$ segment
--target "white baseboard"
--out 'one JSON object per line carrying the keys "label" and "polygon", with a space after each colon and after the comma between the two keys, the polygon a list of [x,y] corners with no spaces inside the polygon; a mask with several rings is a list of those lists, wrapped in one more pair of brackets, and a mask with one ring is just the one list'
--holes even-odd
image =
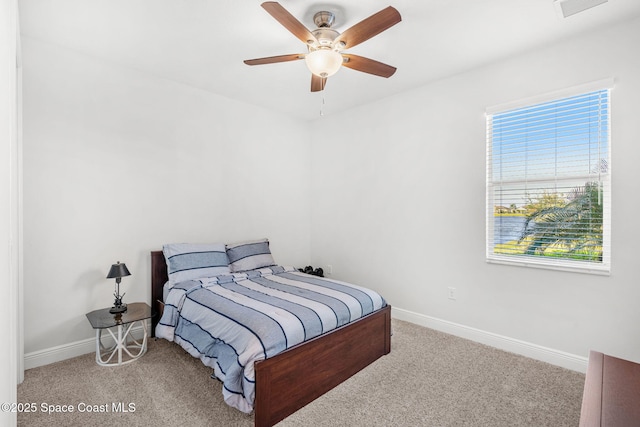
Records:
{"label": "white baseboard", "polygon": [[[579,356],[500,335],[402,309],[392,306],[392,318],[405,321],[477,342],[517,354],[579,372],[586,373],[588,358]],[[29,369],[50,364],[89,353],[95,352],[95,337],[25,354],[24,361],[24,368]],[[133,336],[137,339],[142,338],[142,327],[140,326],[132,329]],[[112,345],[113,339],[106,334],[103,339],[104,345]]]}
{"label": "white baseboard", "polygon": [[579,356],[504,336],[455,323],[397,308],[392,306],[392,318],[409,322],[480,343],[503,350],[545,362],[578,372],[586,373],[589,358]]}
{"label": "white baseboard", "polygon": [[[46,365],[90,353],[95,353],[96,349],[96,338],[94,337],[71,343],[53,347],[46,349],[28,353],[24,355],[24,370]],[[142,326],[136,326],[130,331],[135,339],[141,339],[143,336],[143,330]],[[106,332],[103,336],[102,341],[105,346],[113,345],[116,341]]]}

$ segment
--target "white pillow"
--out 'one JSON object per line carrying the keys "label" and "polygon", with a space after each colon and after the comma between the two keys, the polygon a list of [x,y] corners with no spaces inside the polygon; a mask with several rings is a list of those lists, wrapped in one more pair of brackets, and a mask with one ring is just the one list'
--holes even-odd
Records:
{"label": "white pillow", "polygon": [[229,265],[232,272],[239,272],[261,268],[275,265],[273,257],[270,251],[268,239],[264,239],[240,242],[226,245],[226,250],[229,261]]}
{"label": "white pillow", "polygon": [[207,244],[175,243],[163,245],[163,251],[167,266],[169,280],[172,285],[183,281],[215,276],[230,273],[229,262],[227,257],[225,245],[221,243]]}

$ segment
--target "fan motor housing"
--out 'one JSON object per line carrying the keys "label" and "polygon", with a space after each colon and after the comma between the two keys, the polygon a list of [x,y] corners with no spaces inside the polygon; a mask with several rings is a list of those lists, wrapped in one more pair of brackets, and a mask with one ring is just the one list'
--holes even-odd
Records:
{"label": "fan motor housing", "polygon": [[328,28],[319,28],[311,32],[319,42],[319,46],[322,47],[326,46],[331,48],[334,40],[341,34],[335,30]]}

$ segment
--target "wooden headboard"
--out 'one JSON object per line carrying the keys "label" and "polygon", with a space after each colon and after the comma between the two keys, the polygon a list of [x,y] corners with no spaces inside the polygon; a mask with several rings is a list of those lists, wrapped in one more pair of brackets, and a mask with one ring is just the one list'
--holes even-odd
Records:
{"label": "wooden headboard", "polygon": [[161,318],[164,306],[163,299],[163,286],[168,280],[168,276],[166,262],[162,251],[151,251],[151,292],[152,300],[151,304],[156,316],[152,318],[151,336],[155,338],[155,328],[160,319]]}

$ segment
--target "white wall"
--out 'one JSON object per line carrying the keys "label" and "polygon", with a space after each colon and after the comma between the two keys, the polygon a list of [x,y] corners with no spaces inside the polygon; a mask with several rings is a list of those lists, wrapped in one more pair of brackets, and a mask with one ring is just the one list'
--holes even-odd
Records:
{"label": "white wall", "polygon": [[275,260],[285,265],[307,265],[310,252],[309,217],[310,148],[307,125],[258,107],[246,105],[206,92],[25,38],[24,43],[24,191],[25,353],[32,353],[90,338],[94,335],[84,313],[113,304],[114,281],[105,278],[111,263],[125,262],[133,276],[124,278],[121,287],[125,302],[150,301],[150,251],[161,249],[163,242],[225,242],[264,237],[270,238]]}
{"label": "white wall", "polygon": [[[637,219],[640,203],[636,193],[640,175],[640,129],[637,124],[640,111],[640,20],[522,55],[470,72],[444,79],[414,90],[335,116],[327,116],[313,124],[312,225],[312,265],[332,265],[335,277],[367,285],[381,292],[400,315],[413,319],[433,319],[535,345],[586,359],[590,348],[640,362],[640,290],[636,255],[640,234]],[[613,182],[612,271],[609,277],[487,264],[485,260],[485,107],[532,96],[613,76],[617,82],[612,94],[612,164]],[[457,301],[447,299],[447,287],[456,287]],[[321,138],[323,128],[332,128],[331,138]]]}

